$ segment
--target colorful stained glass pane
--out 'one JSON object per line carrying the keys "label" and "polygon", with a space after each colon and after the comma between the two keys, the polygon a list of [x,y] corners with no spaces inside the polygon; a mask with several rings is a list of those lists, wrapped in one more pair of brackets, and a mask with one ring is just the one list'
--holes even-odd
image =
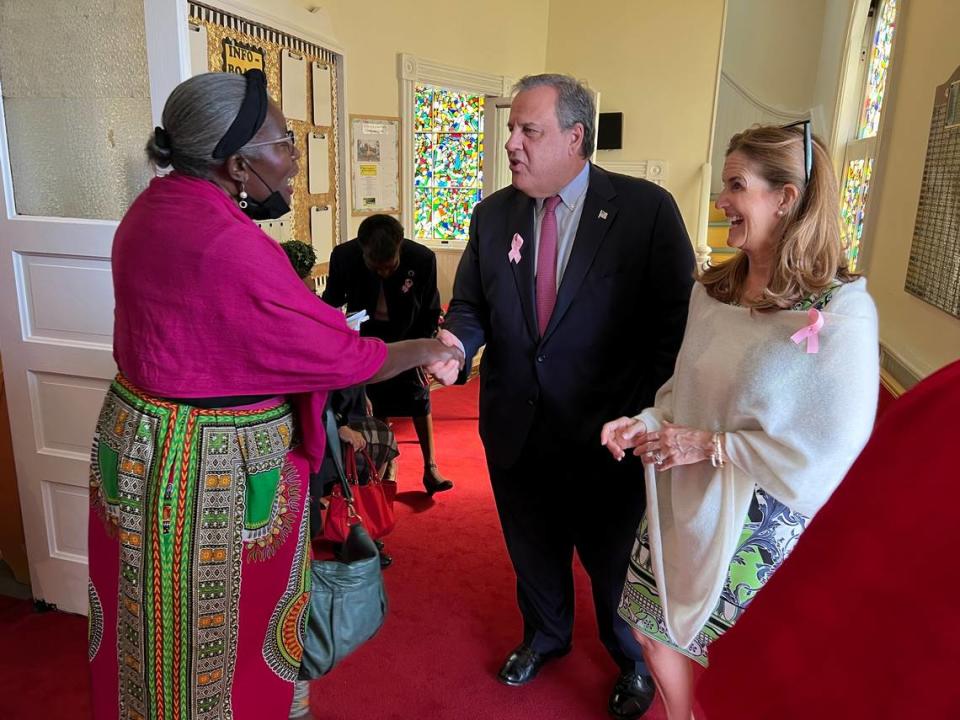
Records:
{"label": "colorful stained glass pane", "polygon": [[434,238],[446,240],[467,240],[469,236],[469,228],[471,216],[474,206],[480,201],[481,191],[477,189],[439,188],[433,191],[432,202],[432,229]]}
{"label": "colorful stained glass pane", "polygon": [[883,0],[875,28],[866,83],[866,89],[858,132],[858,139],[873,137],[877,134],[888,72],[896,19],[896,0]]}
{"label": "colorful stained glass pane", "polygon": [[415,101],[415,133],[414,203],[416,237],[420,239],[454,240],[467,239],[472,211],[482,194],[483,138],[483,96],[417,85]]}
{"label": "colorful stained glass pane", "polygon": [[873,158],[852,160],[849,164],[845,174],[841,211],[841,231],[850,269],[855,270],[858,263],[863,227],[864,209],[873,167]]}
{"label": "colorful stained glass pane", "polygon": [[416,188],[414,191],[415,225],[415,236],[419,238],[428,238],[432,237],[432,191],[428,188]]}
{"label": "colorful stained glass pane", "polygon": [[478,136],[478,168],[477,183],[476,187],[482,188],[483,184],[484,150],[483,134],[481,132]]}
{"label": "colorful stained glass pane", "polygon": [[433,130],[432,116],[433,88],[422,86],[416,86],[415,91],[415,110],[414,126],[415,132],[429,132]]}
{"label": "colorful stained glass pane", "polygon": [[456,232],[457,210],[454,202],[457,191],[449,188],[438,188],[433,191],[432,198],[432,212],[433,238],[444,240],[456,239]]}
{"label": "colorful stained glass pane", "polygon": [[430,133],[416,133],[415,137],[414,172],[414,183],[415,187],[429,187],[432,183],[434,160],[434,146],[433,148],[434,135]]}
{"label": "colorful stained glass pane", "polygon": [[434,186],[439,187],[477,187],[479,183],[479,143],[477,134],[439,134],[434,154]]}
{"label": "colorful stained glass pane", "polygon": [[456,235],[457,239],[468,240],[470,223],[473,210],[476,205],[481,199],[481,189],[464,189],[459,191],[457,197],[453,198],[456,206],[457,218],[457,228]]}
{"label": "colorful stained glass pane", "polygon": [[457,133],[482,131],[482,99],[479,95],[436,89],[433,96],[433,108],[434,130],[438,132],[450,132]]}

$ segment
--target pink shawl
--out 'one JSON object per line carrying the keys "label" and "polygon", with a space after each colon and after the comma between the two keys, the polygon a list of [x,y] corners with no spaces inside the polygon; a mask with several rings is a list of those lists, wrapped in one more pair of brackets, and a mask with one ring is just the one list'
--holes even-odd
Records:
{"label": "pink shawl", "polygon": [[365,382],[384,364],[387,347],[375,338],[362,338],[346,325],[342,313],[317,299],[297,276],[283,250],[240,211],[226,193],[210,181],[176,174],[154,180],[131,206],[116,231],[112,254],[115,301],[114,357],[121,372],[145,393],[165,397],[190,398],[250,395],[292,395],[300,423],[300,431],[313,471],[319,468],[325,444],[322,415],[328,391]]}

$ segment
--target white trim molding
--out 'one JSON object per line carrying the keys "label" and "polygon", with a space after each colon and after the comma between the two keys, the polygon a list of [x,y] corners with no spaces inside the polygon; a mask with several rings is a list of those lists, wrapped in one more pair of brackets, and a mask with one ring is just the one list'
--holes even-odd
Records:
{"label": "white trim molding", "polygon": [[931,368],[923,370],[919,367],[919,363],[908,360],[899,353],[891,350],[889,346],[881,340],[880,345],[880,358],[881,380],[895,397],[911,388],[935,370]]}
{"label": "white trim molding", "polygon": [[149,72],[152,121],[156,125],[161,125],[163,108],[169,95],[178,84],[190,76],[190,67],[188,29],[188,8],[185,2],[170,3],[163,0],[144,0],[145,39]]}
{"label": "white trim molding", "polygon": [[[398,77],[400,81],[400,109],[402,140],[401,145],[401,162],[402,222],[407,237],[413,237],[414,226],[413,183],[414,164],[413,157],[415,142],[413,122],[416,84],[424,84],[464,92],[476,93],[488,96],[500,96],[509,95],[514,81],[511,77],[473,71],[448,65],[407,53],[400,53],[398,57]],[[451,243],[451,248],[463,243]]]}

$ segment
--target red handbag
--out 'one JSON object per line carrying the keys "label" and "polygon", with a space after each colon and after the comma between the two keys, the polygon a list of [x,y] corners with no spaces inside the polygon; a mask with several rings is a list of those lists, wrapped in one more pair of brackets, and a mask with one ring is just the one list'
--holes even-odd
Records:
{"label": "red handbag", "polygon": [[360,451],[368,470],[369,483],[359,484],[355,450],[350,444],[343,444],[344,471],[353,496],[349,499],[345,498],[342,488],[337,483],[326,500],[327,508],[324,516],[322,537],[332,542],[343,543],[349,534],[350,527],[358,522],[362,522],[370,537],[377,540],[392,531],[396,523],[391,502],[387,498],[384,485],[375,466],[365,451]]}

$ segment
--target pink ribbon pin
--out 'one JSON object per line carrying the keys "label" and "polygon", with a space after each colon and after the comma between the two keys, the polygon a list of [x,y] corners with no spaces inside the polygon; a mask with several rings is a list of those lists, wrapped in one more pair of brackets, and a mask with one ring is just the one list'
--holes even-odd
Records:
{"label": "pink ribbon pin", "polygon": [[791,336],[791,339],[794,343],[799,345],[803,340],[807,340],[806,353],[811,354],[819,353],[819,340],[818,335],[823,326],[825,321],[823,316],[818,309],[811,308],[808,313],[808,317],[810,324],[802,328]]}
{"label": "pink ribbon pin", "polygon": [[511,245],[511,249],[508,253],[508,260],[518,265],[521,259],[520,249],[524,242],[522,237],[518,234],[514,234]]}

